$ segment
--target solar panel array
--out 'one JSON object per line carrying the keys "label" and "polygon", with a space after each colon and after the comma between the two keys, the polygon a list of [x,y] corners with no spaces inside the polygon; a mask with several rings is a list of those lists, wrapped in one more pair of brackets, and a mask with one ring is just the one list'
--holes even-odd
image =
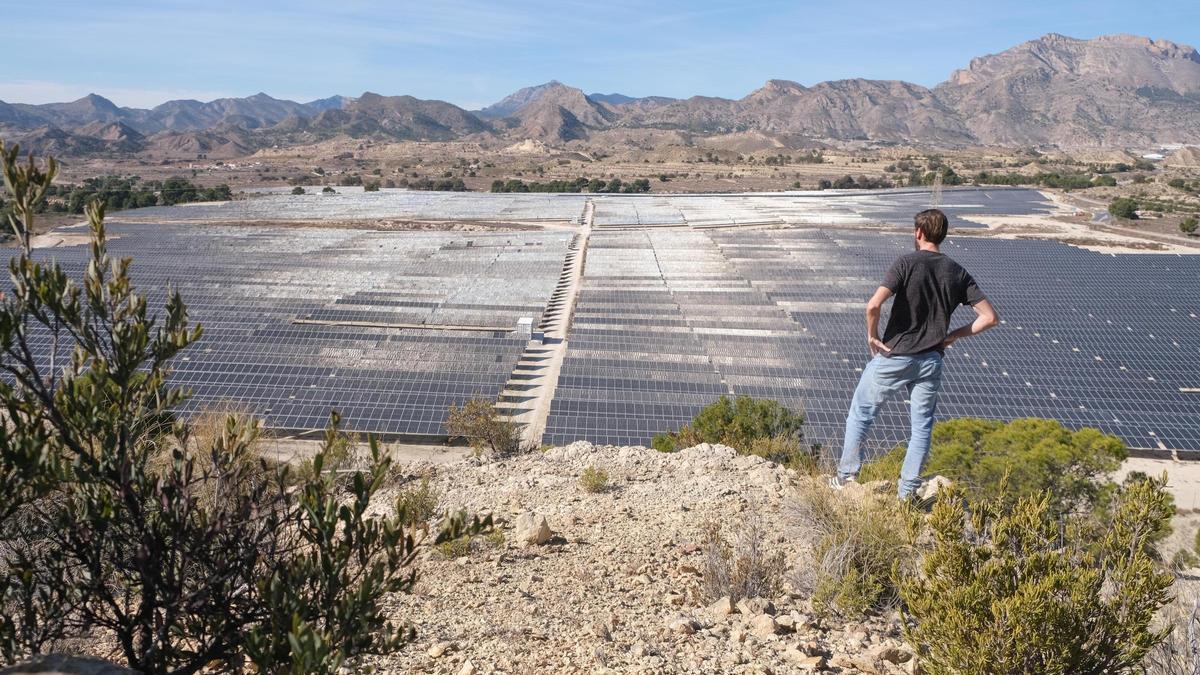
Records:
{"label": "solar panel array", "polygon": [[[513,333],[518,317],[539,317],[560,272],[570,233],[526,232],[496,234],[396,233],[304,228],[153,225],[112,225],[110,254],[135,257],[131,275],[140,291],[149,296],[151,307],[162,305],[168,285],[180,290],[193,319],[206,329],[203,338],[174,363],[172,382],[195,392],[184,413],[232,404],[258,412],[276,429],[302,431],[324,428],[332,408],[341,412],[347,431],[424,437],[440,435],[447,407],[476,395],[496,398],[528,342]],[[84,245],[40,251],[41,257],[57,259],[76,279],[82,276],[88,253]]]}
{"label": "solar panel array", "polygon": [[[296,195],[269,192],[245,200],[140,209],[121,213],[121,219],[143,222],[265,222],[289,220],[356,220],[385,219],[509,221],[530,222],[555,221],[579,223],[588,198],[596,203],[594,223],[597,228],[695,227],[700,228],[790,223],[831,226],[882,223],[911,225],[912,214],[927,206],[929,190],[835,191],[701,195],[550,194],[540,193],[511,194],[422,192],[397,189],[364,192],[359,188],[338,188],[337,194],[323,194],[310,187],[310,194]],[[967,189],[946,189],[942,205],[955,227],[976,227],[971,215],[1002,213],[1016,215],[1048,212],[1051,207],[1036,191],[1021,188]]]}
{"label": "solar panel array", "polygon": [[[545,442],[562,443],[581,438],[617,444],[647,443],[655,432],[678,428],[720,394],[744,394],[781,400],[807,414],[809,440],[840,448],[846,409],[866,359],[862,307],[893,258],[912,249],[912,238],[868,232],[783,228],[748,230],[630,230],[593,233],[589,246],[586,274],[569,339],[569,348],[547,425]],[[1092,426],[1120,436],[1133,447],[1200,451],[1200,392],[1200,344],[1200,256],[1102,254],[1053,242],[954,237],[942,249],[971,270],[1001,312],[1004,325],[949,349],[938,417],[972,416],[1001,419],[1033,416],[1055,418],[1073,428]],[[908,426],[907,402],[894,401],[885,408],[872,434],[882,448],[904,440]],[[956,316],[956,325],[974,317],[965,307]]]}
{"label": "solar panel array", "polygon": [[[195,390],[188,412],[229,402],[257,411],[279,430],[321,429],[331,409],[342,410],[348,430],[411,437],[440,436],[446,407],[472,396],[496,397],[508,382],[526,342],[511,330],[520,316],[539,321],[560,275],[573,228],[502,233],[384,232],[326,228],[228,227],[200,224],[206,218],[227,219],[398,217],[572,220],[584,211],[584,195],[475,195],[387,192],[335,196],[269,197],[238,202],[121,213],[123,218],[188,222],[112,224],[111,252],[135,257],[134,280],[159,305],[169,283],[180,290],[207,334],[175,364],[174,382]],[[678,428],[721,394],[746,394],[780,400],[806,413],[811,441],[839,446],[845,411],[866,357],[861,307],[894,257],[911,249],[911,237],[853,228],[733,228],[717,226],[767,222],[804,223],[810,214],[852,222],[907,223],[928,193],[893,191],[876,193],[683,196],[595,195],[596,215],[567,352],[546,426],[545,442],[647,443],[656,432]],[[1003,327],[950,349],[939,415],[1005,419],[1038,415],[1116,433],[1134,447],[1200,450],[1200,256],[1098,253],[1053,242],[954,236],[944,250],[973,272],[1006,319]],[[946,190],[950,213],[1041,213],[1050,207],[1036,192],[1024,190]],[[904,439],[908,427],[905,401],[886,407],[873,436],[884,447]],[[85,245],[42,250],[80,277],[88,254]]]}
{"label": "solar panel array", "polygon": [[[690,226],[696,228],[781,224],[799,224],[832,226],[886,223],[896,225],[911,226],[913,214],[928,206],[929,190],[900,189],[876,191],[837,191],[700,195],[595,195],[596,209],[594,224],[599,229]],[[971,216],[1000,213],[1014,215],[1048,213],[1052,207],[1037,191],[1026,189],[987,189],[965,188],[945,190],[941,207],[949,215],[953,227],[981,227]]]}
{"label": "solar panel array", "polygon": [[252,198],[218,203],[199,203],[166,207],[154,207],[123,212],[120,218],[145,222],[183,222],[222,221],[243,223],[294,220],[356,220],[379,219],[520,221],[565,221],[579,223],[588,195],[536,193],[513,194],[430,192],[387,188],[365,193],[361,188],[338,187],[333,195],[322,193],[320,187],[308,187],[308,194],[298,195],[261,192]]}

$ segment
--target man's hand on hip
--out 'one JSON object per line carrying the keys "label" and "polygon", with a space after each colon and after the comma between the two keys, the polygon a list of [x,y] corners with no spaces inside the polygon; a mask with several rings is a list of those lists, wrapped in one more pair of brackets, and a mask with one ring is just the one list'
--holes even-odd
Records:
{"label": "man's hand on hip", "polygon": [[869,337],[868,342],[869,348],[872,356],[890,353],[891,349],[882,341],[875,337]]}

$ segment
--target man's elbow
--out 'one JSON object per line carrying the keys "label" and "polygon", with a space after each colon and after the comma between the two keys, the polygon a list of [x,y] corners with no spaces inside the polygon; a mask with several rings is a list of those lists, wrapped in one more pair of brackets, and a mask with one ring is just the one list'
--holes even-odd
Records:
{"label": "man's elbow", "polygon": [[882,304],[872,300],[867,302],[865,312],[868,317],[877,317],[881,314]]}
{"label": "man's elbow", "polygon": [[993,311],[985,314],[980,317],[983,323],[982,329],[987,330],[993,328],[999,325],[1000,321],[997,313]]}

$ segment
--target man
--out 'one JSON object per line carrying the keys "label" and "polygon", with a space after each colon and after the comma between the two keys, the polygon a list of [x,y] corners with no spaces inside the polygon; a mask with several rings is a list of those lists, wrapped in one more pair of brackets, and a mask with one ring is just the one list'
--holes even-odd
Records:
{"label": "man", "polygon": [[[927,457],[942,374],[944,349],[958,340],[984,332],[998,324],[997,313],[966,270],[938,250],[948,231],[948,219],[942,211],[933,208],[915,215],[915,252],[899,257],[886,274],[883,281],[866,306],[866,336],[872,359],[866,364],[850,406],[838,476],[832,482],[835,489],[856,478],[862,463],[861,445],[884,402],[906,389],[910,400],[911,431],[898,489],[900,499],[910,499],[921,483],[920,474]],[[970,305],[977,315],[973,322],[947,334],[951,315],[959,305]],[[894,295],[890,318],[882,339],[877,331],[882,305]]]}

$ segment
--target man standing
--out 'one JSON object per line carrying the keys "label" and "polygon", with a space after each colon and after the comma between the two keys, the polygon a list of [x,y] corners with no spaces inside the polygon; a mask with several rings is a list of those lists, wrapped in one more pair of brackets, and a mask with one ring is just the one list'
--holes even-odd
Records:
{"label": "man standing", "polygon": [[[930,440],[942,374],[944,349],[961,338],[976,335],[999,324],[997,314],[967,270],[938,250],[948,231],[948,219],[941,210],[930,209],[915,215],[915,252],[899,257],[887,272],[882,283],[866,305],[867,341],[872,357],[864,369],[847,415],[844,445],[837,477],[832,482],[835,488],[855,479],[862,465],[861,446],[883,403],[905,389],[910,399],[911,431],[898,489],[900,499],[909,499],[921,483],[920,474],[930,449]],[[973,322],[947,334],[951,315],[959,305],[970,305],[977,315]],[[882,339],[878,337],[877,330],[883,303],[894,295],[890,318]]]}

